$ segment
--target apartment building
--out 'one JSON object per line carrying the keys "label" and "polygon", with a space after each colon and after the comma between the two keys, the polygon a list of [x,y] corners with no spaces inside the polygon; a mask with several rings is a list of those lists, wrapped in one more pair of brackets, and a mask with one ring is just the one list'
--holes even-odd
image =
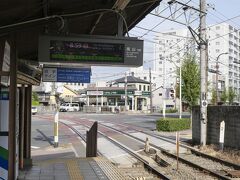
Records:
{"label": "apartment building", "polygon": [[[230,86],[234,89],[237,94],[240,94],[240,31],[232,26],[226,23],[220,23],[222,24],[212,25],[207,28],[208,50],[208,70],[209,93],[212,89],[218,89],[219,97],[224,89],[228,89]],[[172,30],[164,32],[157,34],[158,38],[157,43],[154,45],[155,57],[156,60],[154,61],[153,70],[157,72],[161,75],[161,83],[165,88],[174,87],[178,81],[176,70],[180,66],[185,54],[188,53],[195,55],[199,61],[199,52],[197,48],[197,45],[193,39],[188,29],[181,29],[179,30]],[[211,94],[210,92],[207,99],[211,100]],[[216,74],[217,67],[218,65],[218,74]],[[236,101],[240,98],[237,96]]]}

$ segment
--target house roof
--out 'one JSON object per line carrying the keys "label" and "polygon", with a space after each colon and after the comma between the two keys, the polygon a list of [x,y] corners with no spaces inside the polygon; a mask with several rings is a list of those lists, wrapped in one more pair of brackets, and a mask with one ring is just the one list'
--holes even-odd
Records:
{"label": "house roof", "polygon": [[78,95],[78,92],[75,91],[68,86],[66,85],[64,85],[64,88],[68,89],[68,90],[77,95]]}
{"label": "house roof", "polygon": [[[85,91],[97,91],[95,90],[102,91],[110,91],[121,90],[125,90],[125,88],[123,87],[89,87],[85,89],[87,90]],[[128,88],[130,87],[126,88],[129,90],[127,91],[132,90],[136,90],[136,88]]]}
{"label": "house roof", "polygon": [[[130,83],[141,83],[150,84],[150,82],[146,81],[136,77],[132,76],[127,76],[127,82]],[[114,84],[119,83],[125,83],[125,77],[122,77],[122,78],[114,80],[114,82],[113,80]]]}

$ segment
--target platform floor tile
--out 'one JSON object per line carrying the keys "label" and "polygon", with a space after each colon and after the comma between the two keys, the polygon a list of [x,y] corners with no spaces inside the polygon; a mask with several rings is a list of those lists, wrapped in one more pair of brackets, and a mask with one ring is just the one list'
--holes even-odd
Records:
{"label": "platform floor tile", "polygon": [[35,163],[31,168],[19,171],[18,179],[21,180],[124,180],[125,178],[117,168],[108,160],[104,158],[100,157],[94,158],[79,158],[61,159],[47,160]]}

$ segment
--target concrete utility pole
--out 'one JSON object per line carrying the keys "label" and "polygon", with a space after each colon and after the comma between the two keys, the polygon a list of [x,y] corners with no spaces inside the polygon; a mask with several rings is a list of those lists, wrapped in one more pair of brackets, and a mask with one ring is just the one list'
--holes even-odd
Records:
{"label": "concrete utility pole", "polygon": [[125,111],[127,111],[128,100],[127,102],[128,99],[127,98],[127,73],[125,73]]}
{"label": "concrete utility pole", "polygon": [[200,86],[201,84],[200,93],[200,104],[201,130],[200,144],[203,146],[207,145],[206,144],[207,135],[207,52],[206,33],[206,0],[200,0],[200,40],[201,38],[200,45],[200,71],[201,81]]}
{"label": "concrete utility pole", "polygon": [[[163,117],[165,120],[165,116],[166,104],[166,97],[167,99],[166,94],[166,89],[165,85],[166,79],[166,58],[165,58],[164,59],[164,65],[163,69],[164,68],[163,83],[163,97],[162,95],[163,99]],[[164,52],[164,57],[165,57],[165,51]]]}
{"label": "concrete utility pole", "polygon": [[[179,77],[179,119],[183,118],[182,117],[182,66],[181,68],[182,65],[180,60],[179,72],[180,70]],[[176,99],[175,100],[176,102]]]}
{"label": "concrete utility pole", "polygon": [[151,78],[152,80],[151,73],[151,68],[149,68],[149,76],[150,86],[150,90],[149,88],[150,92],[150,113],[154,112],[153,111],[152,104],[152,82]]}

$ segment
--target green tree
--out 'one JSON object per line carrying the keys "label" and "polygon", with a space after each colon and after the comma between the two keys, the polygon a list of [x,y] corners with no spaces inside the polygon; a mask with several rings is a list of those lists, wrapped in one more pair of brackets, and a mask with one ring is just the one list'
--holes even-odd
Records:
{"label": "green tree", "polygon": [[221,94],[220,99],[223,104],[227,104],[226,103],[228,99],[228,93],[225,87],[224,90]]}
{"label": "green tree", "polygon": [[211,91],[212,95],[211,104],[217,104],[217,97],[216,90],[214,89],[212,89],[212,93]]}
{"label": "green tree", "polygon": [[[181,71],[182,69],[182,99],[188,104],[190,108],[193,106],[198,104],[200,91],[200,72],[199,65],[197,62],[195,57],[190,55],[187,55],[184,60],[182,64]],[[178,70],[178,74],[180,74],[179,72]]]}
{"label": "green tree", "polygon": [[36,92],[32,92],[32,101],[38,101],[38,99],[39,101],[38,96]]}
{"label": "green tree", "polygon": [[229,87],[228,96],[229,104],[232,105],[234,101],[234,100],[237,95],[233,88],[231,87]]}
{"label": "green tree", "polygon": [[38,96],[36,92],[32,92],[32,105],[35,106],[39,105],[39,100]]}

